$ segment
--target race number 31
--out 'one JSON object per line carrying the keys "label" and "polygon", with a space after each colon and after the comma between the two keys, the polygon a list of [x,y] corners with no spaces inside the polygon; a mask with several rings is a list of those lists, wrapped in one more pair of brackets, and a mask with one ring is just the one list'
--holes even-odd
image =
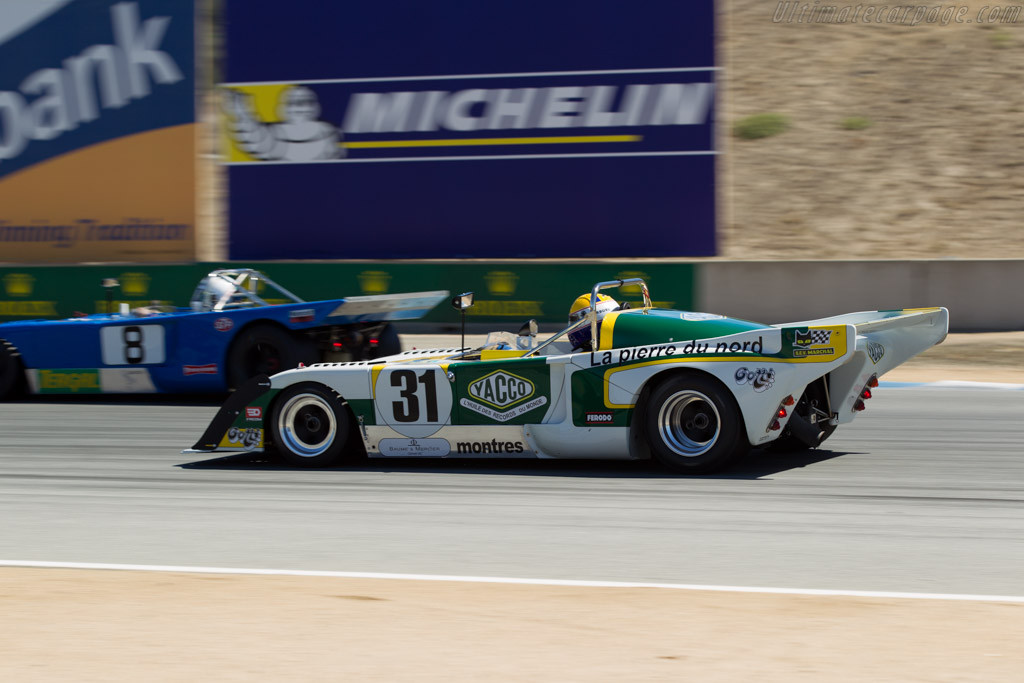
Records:
{"label": "race number 31", "polygon": [[382,370],[375,383],[375,404],[378,416],[386,423],[402,435],[412,438],[422,438],[432,434],[448,421],[452,406],[452,394],[450,385],[442,369],[437,367],[399,367]]}
{"label": "race number 31", "polygon": [[159,325],[118,325],[101,328],[101,344],[103,365],[140,365],[159,364],[165,362],[165,339],[164,328]]}

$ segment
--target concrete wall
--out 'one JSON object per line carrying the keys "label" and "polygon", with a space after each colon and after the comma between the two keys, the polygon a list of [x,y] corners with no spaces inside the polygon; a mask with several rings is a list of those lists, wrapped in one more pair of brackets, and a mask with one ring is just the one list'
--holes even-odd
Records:
{"label": "concrete wall", "polygon": [[949,308],[951,331],[1024,330],[1024,260],[921,260],[917,261],[796,261],[786,262],[736,261],[704,262],[697,268],[695,300],[697,309],[770,323],[797,321],[854,311],[939,306]]}

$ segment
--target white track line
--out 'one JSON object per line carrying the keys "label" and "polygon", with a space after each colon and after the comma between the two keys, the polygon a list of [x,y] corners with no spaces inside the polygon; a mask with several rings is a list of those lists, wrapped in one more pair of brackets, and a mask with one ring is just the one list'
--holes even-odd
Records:
{"label": "white track line", "polygon": [[1018,596],[838,590],[734,586],[690,584],[599,581],[440,575],[360,572],[205,567],[65,562],[0,560],[0,567],[5,567],[135,571],[276,576],[343,578],[482,583],[582,587],[623,588],[657,588],[679,590],[817,596],[911,599],[1024,603],[1024,596]]}

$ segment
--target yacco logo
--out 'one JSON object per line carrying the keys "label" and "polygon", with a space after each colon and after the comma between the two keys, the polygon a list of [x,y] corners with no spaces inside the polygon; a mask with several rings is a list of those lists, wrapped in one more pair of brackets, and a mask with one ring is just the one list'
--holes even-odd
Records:
{"label": "yacco logo", "polygon": [[150,77],[157,84],[175,83],[185,77],[171,55],[159,48],[172,18],[165,16],[152,17],[140,23],[138,3],[122,2],[110,7],[114,44],[98,44],[87,48],[79,54],[64,59],[61,68],[53,67],[40,69],[26,76],[16,91],[0,91],[0,161],[18,157],[31,141],[51,140],[66,132],[99,118],[103,109],[117,109],[151,94]]}
{"label": "yacco logo", "polygon": [[503,371],[496,371],[470,384],[469,393],[472,397],[482,402],[497,408],[503,408],[526,400],[533,395],[535,388],[533,383],[526,379]]}
{"label": "yacco logo", "polygon": [[[636,82],[649,78],[687,79],[686,71],[713,71],[711,67],[688,70],[654,69],[656,76],[643,72],[567,72],[555,74],[507,74],[410,77],[417,84],[436,79],[440,85],[470,81],[465,88],[447,89],[429,86],[397,90],[392,79],[374,88],[361,79],[339,79],[310,82],[225,84],[225,130],[231,142],[229,162],[273,161],[278,162],[401,160],[396,153],[422,158],[519,156],[556,151],[555,156],[578,156],[565,150],[582,149],[581,154],[714,154],[710,149],[692,149],[695,144],[711,147],[710,122],[716,84],[698,77],[696,82]],[[656,131],[682,126],[705,126],[708,132],[681,142],[656,136]],[[559,85],[539,85],[557,76]],[[646,134],[659,139],[644,143]],[[513,84],[526,87],[484,87]]]}

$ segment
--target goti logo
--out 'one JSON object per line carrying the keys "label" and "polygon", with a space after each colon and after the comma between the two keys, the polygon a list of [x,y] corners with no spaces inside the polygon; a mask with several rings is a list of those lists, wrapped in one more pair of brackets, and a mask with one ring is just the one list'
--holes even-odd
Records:
{"label": "goti logo", "polygon": [[497,408],[503,408],[524,401],[532,396],[535,390],[534,384],[527,379],[502,371],[497,371],[470,384],[469,393],[473,398]]}
{"label": "goti logo", "polygon": [[750,369],[746,367],[739,367],[735,373],[735,380],[738,385],[750,384],[755,392],[762,392],[768,390],[775,383],[775,370],[770,368],[764,368]]}
{"label": "goti logo", "polygon": [[232,319],[225,317],[219,317],[214,322],[214,329],[221,332],[226,331],[230,331],[234,326]]}
{"label": "goti logo", "polygon": [[262,407],[246,407],[245,411],[247,420],[262,420]]}

